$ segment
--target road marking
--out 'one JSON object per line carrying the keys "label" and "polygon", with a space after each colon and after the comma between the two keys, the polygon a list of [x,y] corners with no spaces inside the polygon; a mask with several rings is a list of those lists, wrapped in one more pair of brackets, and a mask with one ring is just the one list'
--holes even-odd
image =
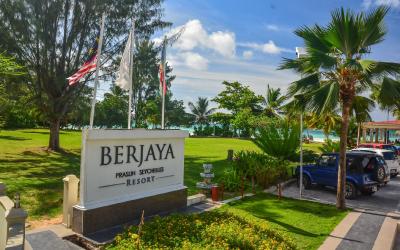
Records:
{"label": "road marking", "polygon": [[381,227],[377,237],[374,243],[373,250],[393,249],[397,232],[397,222],[398,222],[394,217],[399,215],[397,215],[393,213],[388,213]]}
{"label": "road marking", "polygon": [[337,248],[350,229],[360,216],[362,214],[363,210],[357,210],[359,211],[350,212],[335,228],[332,232],[326,239],[323,244],[319,247],[319,250],[333,250]]}

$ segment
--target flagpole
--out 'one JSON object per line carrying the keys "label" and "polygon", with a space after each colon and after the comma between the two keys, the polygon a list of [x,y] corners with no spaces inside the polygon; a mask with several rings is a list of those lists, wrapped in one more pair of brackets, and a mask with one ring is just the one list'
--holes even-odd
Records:
{"label": "flagpole", "polygon": [[103,12],[102,16],[101,27],[99,40],[97,53],[96,60],[95,82],[94,85],[93,95],[91,107],[90,120],[90,129],[94,128],[93,127],[94,114],[95,110],[96,96],[97,92],[97,88],[99,84],[98,75],[99,77],[100,60],[104,31],[104,27],[106,15]]}
{"label": "flagpole", "polygon": [[129,70],[130,80],[129,89],[128,108],[128,129],[130,129],[132,128],[131,123],[132,117],[131,119],[132,113],[132,105],[133,85],[133,50],[135,25],[135,21],[133,17],[132,20],[132,25],[130,49],[130,57]]}
{"label": "flagpole", "polygon": [[[165,97],[166,93],[164,93],[164,90],[166,90],[166,87],[163,85],[166,85],[166,78],[165,71],[166,73],[165,66],[165,61],[167,60],[165,60],[161,63],[163,63],[163,68],[162,66],[164,78],[163,82],[162,91],[162,114],[161,129],[164,129],[164,125],[165,105]],[[164,38],[163,44],[164,48],[163,48],[165,51],[165,55],[166,53],[166,35]],[[166,55],[165,56],[166,58]]]}

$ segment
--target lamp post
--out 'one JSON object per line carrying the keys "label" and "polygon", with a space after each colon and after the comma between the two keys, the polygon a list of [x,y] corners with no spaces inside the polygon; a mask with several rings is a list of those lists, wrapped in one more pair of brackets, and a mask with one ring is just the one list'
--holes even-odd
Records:
{"label": "lamp post", "polygon": [[[300,198],[302,198],[303,188],[303,138],[303,110],[301,110],[300,117],[300,160],[299,187],[299,194]],[[306,53],[304,48],[300,47],[296,47],[296,54],[297,58],[301,58],[300,57],[305,55]]]}

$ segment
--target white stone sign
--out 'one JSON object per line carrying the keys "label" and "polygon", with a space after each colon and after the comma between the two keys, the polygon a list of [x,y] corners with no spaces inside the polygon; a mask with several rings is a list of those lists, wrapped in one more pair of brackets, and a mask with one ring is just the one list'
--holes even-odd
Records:
{"label": "white stone sign", "polygon": [[183,179],[184,167],[184,138],[188,136],[188,132],[179,130],[156,130],[135,129],[131,130],[83,130],[82,135],[82,148],[80,182],[80,204],[75,206],[81,210],[91,209],[165,193],[184,189]]}

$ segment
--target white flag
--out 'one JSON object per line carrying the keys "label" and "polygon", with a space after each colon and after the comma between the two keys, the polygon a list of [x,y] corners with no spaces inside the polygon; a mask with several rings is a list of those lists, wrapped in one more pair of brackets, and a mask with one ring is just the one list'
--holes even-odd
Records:
{"label": "white flag", "polygon": [[132,49],[131,45],[132,41],[132,31],[131,31],[125,48],[123,54],[120,64],[118,77],[115,83],[120,87],[125,90],[129,90],[132,83],[131,84],[130,70],[131,64],[130,64]]}

